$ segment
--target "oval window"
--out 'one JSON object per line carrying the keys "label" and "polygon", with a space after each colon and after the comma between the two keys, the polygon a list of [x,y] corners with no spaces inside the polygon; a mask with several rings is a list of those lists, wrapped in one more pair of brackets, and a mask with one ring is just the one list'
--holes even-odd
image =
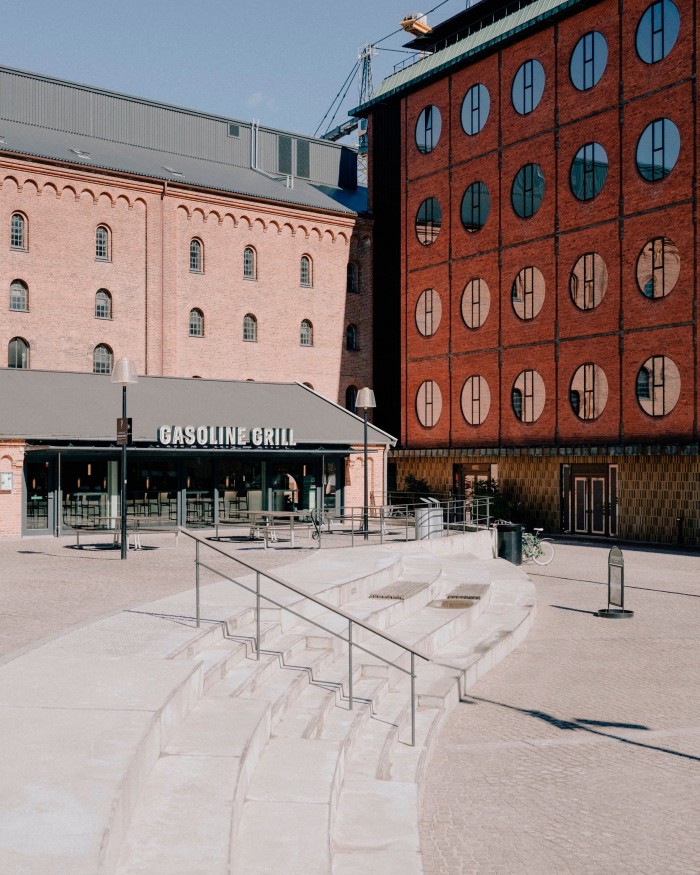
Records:
{"label": "oval window", "polygon": [[422,245],[429,245],[433,243],[439,234],[441,227],[441,208],[437,198],[431,197],[423,201],[417,210],[415,225],[417,238]]}
{"label": "oval window", "polygon": [[490,98],[488,90],[483,84],[478,84],[471,87],[466,94],[462,104],[461,115],[461,121],[463,129],[467,135],[471,136],[480,132],[483,128],[488,118],[490,107]]}
{"label": "oval window", "polygon": [[545,386],[541,376],[536,370],[524,370],[519,374],[514,383],[511,392],[511,400],[513,412],[517,419],[524,423],[531,423],[539,419],[543,411],[546,398]]}
{"label": "oval window", "polygon": [[601,256],[593,252],[582,255],[576,262],[570,276],[570,294],[575,305],[582,310],[588,310],[596,308],[604,298],[607,289],[608,279],[607,265]]}
{"label": "oval window", "polygon": [[657,355],[646,360],[640,369],[636,379],[636,393],[638,402],[644,411],[651,416],[658,417],[666,415],[672,411],[677,404],[680,394],[681,383],[679,371],[674,361],[667,356]]}
{"label": "oval window", "polygon": [[432,105],[424,108],[421,113],[417,122],[415,132],[415,139],[417,147],[421,153],[425,154],[430,152],[437,146],[441,133],[441,114],[439,108]]}
{"label": "oval window", "polygon": [[487,220],[490,210],[490,195],[487,187],[483,182],[479,181],[471,184],[467,189],[463,197],[461,205],[461,218],[463,226],[467,231],[472,232],[480,230]]}
{"label": "oval window", "polygon": [[415,315],[417,328],[421,335],[426,336],[432,336],[437,330],[441,320],[441,300],[439,295],[434,289],[430,288],[423,291],[420,296],[416,305]]}
{"label": "oval window", "polygon": [[572,163],[570,171],[570,183],[572,192],[576,198],[582,201],[590,200],[596,197],[602,189],[608,174],[608,157],[603,147],[598,143],[593,142],[586,144],[579,149]]}
{"label": "oval window", "polygon": [[461,309],[463,319],[467,327],[474,329],[479,328],[485,321],[488,315],[490,307],[490,290],[485,280],[477,277],[468,282],[462,294]]}
{"label": "oval window", "polygon": [[420,424],[427,428],[433,427],[438,421],[440,417],[442,409],[442,398],[440,389],[438,385],[435,381],[430,380],[422,383],[419,388],[416,395],[416,413]]}
{"label": "oval window", "polygon": [[540,62],[534,59],[530,59],[521,65],[514,78],[512,88],[512,98],[513,106],[519,114],[524,115],[533,111],[538,105],[543,95],[545,80],[544,70]]}
{"label": "oval window", "polygon": [[676,285],[680,272],[680,256],[678,248],[669,238],[658,237],[649,241],[644,247],[637,260],[637,279],[640,290],[644,296],[651,299],[662,298],[669,294]]}
{"label": "oval window", "polygon": [[466,422],[475,426],[483,423],[489,412],[491,400],[490,390],[486,379],[481,376],[471,376],[466,380],[461,393],[461,409]]}
{"label": "oval window", "polygon": [[605,70],[608,57],[608,51],[606,39],[600,32],[593,31],[583,35],[576,44],[570,62],[570,74],[573,85],[579,90],[583,91],[593,88],[600,80]]}
{"label": "oval window", "polygon": [[545,188],[544,176],[539,165],[532,163],[523,166],[517,173],[512,186],[511,195],[512,206],[516,214],[522,218],[529,218],[537,212],[543,200]]}
{"label": "oval window", "polygon": [[537,267],[528,266],[520,271],[514,280],[511,291],[511,299],[513,308],[517,316],[524,321],[534,319],[540,311],[543,305],[545,297],[545,279]]}
{"label": "oval window", "polygon": [[650,181],[655,181],[663,179],[671,173],[677,161],[680,149],[680,135],[676,126],[670,119],[662,118],[650,123],[644,130],[639,139],[637,148],[636,159],[638,169],[643,178]]}
{"label": "oval window", "polygon": [[640,20],[636,35],[636,45],[639,56],[645,63],[650,64],[656,63],[667,56],[675,44],[680,29],[680,18],[678,10],[672,0],[659,0],[647,8]]}
{"label": "oval window", "polygon": [[608,382],[605,373],[601,367],[592,363],[585,363],[578,368],[573,377],[570,388],[570,403],[573,411],[579,419],[588,421],[597,419],[605,409],[608,398]]}

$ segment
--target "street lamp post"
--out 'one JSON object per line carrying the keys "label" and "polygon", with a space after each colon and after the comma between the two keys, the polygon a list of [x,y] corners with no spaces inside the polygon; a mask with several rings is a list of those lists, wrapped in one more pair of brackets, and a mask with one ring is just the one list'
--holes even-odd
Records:
{"label": "street lamp post", "polygon": [[118,441],[121,445],[121,559],[126,560],[128,551],[126,507],[127,477],[127,445],[129,438],[127,412],[127,384],[138,382],[135,363],[123,357],[115,363],[111,377],[111,383],[122,384],[122,418],[123,426],[120,430],[118,423]]}
{"label": "street lamp post", "polygon": [[358,392],[356,400],[356,409],[363,408],[364,432],[364,490],[363,513],[363,533],[364,540],[368,540],[368,409],[376,407],[374,392],[368,388],[363,388]]}

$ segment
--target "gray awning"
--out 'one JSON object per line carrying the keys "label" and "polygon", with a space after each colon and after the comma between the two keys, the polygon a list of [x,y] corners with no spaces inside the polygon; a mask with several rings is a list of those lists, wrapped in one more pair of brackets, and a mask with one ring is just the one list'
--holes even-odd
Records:
{"label": "gray awning", "polygon": [[[133,439],[137,442],[155,443],[160,426],[236,426],[250,430],[255,427],[293,429],[296,445],[335,448],[361,445],[363,441],[363,420],[300,383],[241,382],[163,377],[140,377],[138,383],[128,387],[128,416],[133,419]],[[85,443],[113,442],[116,435],[116,419],[121,416],[121,386],[111,383],[109,375],[6,369],[0,369],[0,439],[17,438],[51,443],[65,441]],[[367,438],[370,444],[393,445],[396,438],[370,425]]]}

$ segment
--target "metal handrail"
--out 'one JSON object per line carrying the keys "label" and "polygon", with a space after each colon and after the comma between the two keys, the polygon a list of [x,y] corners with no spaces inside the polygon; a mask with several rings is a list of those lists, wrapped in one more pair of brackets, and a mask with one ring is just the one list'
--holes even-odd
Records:
{"label": "metal handrail", "polygon": [[[405,531],[405,540],[409,540],[409,524],[414,525],[416,512],[431,507],[442,512],[442,524],[441,529],[445,534],[467,531],[467,526],[488,529],[491,521],[491,496],[477,496],[469,499],[426,499],[417,503],[374,505],[368,507],[366,517],[363,506],[352,506],[321,510],[315,509],[308,511],[315,528],[314,537],[321,541],[324,525],[330,534],[332,521],[350,524],[350,528],[341,530],[351,535],[351,546],[355,546],[355,536],[367,534],[379,536],[379,543],[384,543],[387,522],[394,526],[403,524]],[[378,527],[373,529],[371,522],[378,523]],[[363,525],[366,519],[368,524],[366,530]]]}
{"label": "metal handrail", "polygon": [[[196,626],[200,628],[200,568],[204,568],[222,579],[235,584],[256,597],[256,636],[255,640],[256,660],[260,659],[260,603],[262,599],[337,638],[348,644],[348,688],[349,710],[353,709],[353,670],[352,655],[355,648],[411,677],[411,746],[415,746],[416,726],[415,657],[430,662],[430,657],[416,649],[408,646],[386,633],[311,594],[304,591],[266,571],[262,572],[254,566],[230,554],[179,526],[180,533],[195,541],[195,600]],[[348,621],[348,632],[347,637],[300,613],[261,592],[261,575],[289,591]],[[353,626],[357,626],[410,654],[410,670],[393,661],[361,645],[353,639]],[[256,585],[254,589],[200,560],[200,544],[226,558],[238,563],[256,575]]]}

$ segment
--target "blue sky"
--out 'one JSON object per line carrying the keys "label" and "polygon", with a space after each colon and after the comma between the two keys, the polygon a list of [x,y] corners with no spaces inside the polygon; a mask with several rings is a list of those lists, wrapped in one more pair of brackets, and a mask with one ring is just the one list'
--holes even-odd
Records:
{"label": "blue sky", "polygon": [[[407,0],[356,0],[350,4],[333,0],[300,0],[296,5],[286,0],[214,0],[154,2],[150,0],[125,0],[104,4],[86,0],[0,0],[0,64],[12,67],[245,120],[256,118],[263,124],[312,135],[349,74],[362,44],[378,40],[396,30],[403,14],[414,9]],[[382,50],[374,61],[375,86],[404,55]],[[466,0],[446,0],[428,19],[434,24],[464,9]],[[399,34],[381,44],[397,50],[408,40]],[[345,107],[357,105],[357,84],[353,81]],[[433,9],[442,0],[433,0],[417,10]]]}

